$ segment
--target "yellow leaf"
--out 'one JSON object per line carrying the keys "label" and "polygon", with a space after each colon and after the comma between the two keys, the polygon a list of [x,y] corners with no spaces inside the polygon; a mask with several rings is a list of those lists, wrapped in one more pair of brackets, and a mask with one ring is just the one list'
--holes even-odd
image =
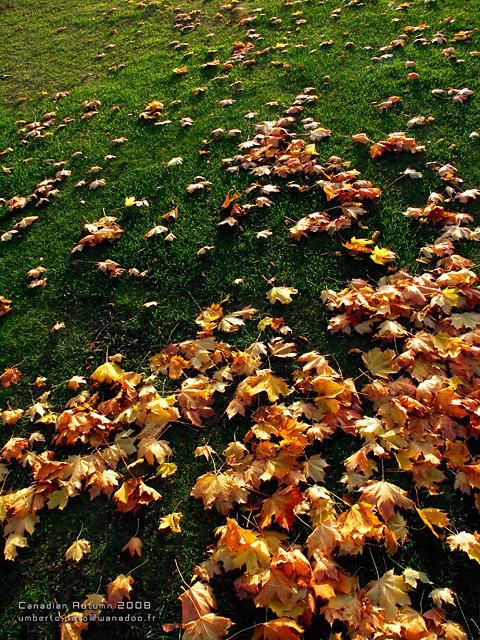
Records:
{"label": "yellow leaf", "polygon": [[49,496],[48,503],[48,509],[52,509],[57,508],[60,510],[64,509],[68,502],[69,497],[66,489],[62,488],[52,492]]}
{"label": "yellow leaf", "polygon": [[450,306],[459,306],[459,304],[462,299],[460,295],[457,292],[456,288],[446,288],[442,290],[442,294],[446,301]]}
{"label": "yellow leaf", "polygon": [[167,478],[175,474],[177,470],[177,465],[174,463],[163,462],[158,466],[156,474],[157,477]]}
{"label": "yellow leaf", "polygon": [[395,619],[398,611],[397,606],[407,606],[411,603],[410,598],[406,592],[408,587],[403,576],[399,575],[395,575],[392,569],[378,579],[369,583],[370,587],[366,594],[373,602],[384,610],[387,619],[391,620]]}
{"label": "yellow leaf", "polygon": [[382,248],[375,246],[370,256],[370,259],[377,264],[384,265],[394,261],[397,257],[396,253],[386,248]]}
{"label": "yellow leaf", "polygon": [[398,365],[393,361],[396,357],[395,351],[388,349],[384,351],[377,347],[367,352],[362,354],[362,358],[365,364],[373,375],[384,378],[388,378],[390,374],[396,373],[399,369]]}
{"label": "yellow leaf", "polygon": [[117,382],[122,379],[122,374],[125,372],[116,364],[108,361],[98,367],[90,376],[93,381],[100,383],[110,383]]}
{"label": "yellow leaf", "polygon": [[411,587],[415,589],[419,580],[425,584],[432,584],[426,573],[408,567],[404,569],[403,574],[402,574],[407,584]]}
{"label": "yellow leaf", "polygon": [[441,625],[443,632],[445,640],[468,640],[469,637],[462,627],[458,624],[452,621],[448,620]]}
{"label": "yellow leaf", "polygon": [[442,608],[445,603],[456,607],[456,605],[454,597],[455,593],[451,589],[447,588],[438,588],[433,590],[429,594],[429,598],[431,598],[435,606]]}
{"label": "yellow leaf", "polygon": [[159,531],[170,531],[174,533],[181,533],[180,522],[184,515],[180,512],[175,512],[162,517],[161,516],[158,528]]}
{"label": "yellow leaf", "polygon": [[417,509],[416,510],[421,519],[437,538],[439,538],[439,534],[435,531],[434,526],[439,528],[443,528],[449,525],[450,521],[446,513],[439,509],[433,508]]}
{"label": "yellow leaf", "polygon": [[90,542],[84,539],[79,539],[74,542],[67,550],[65,553],[65,560],[72,560],[78,563],[83,557],[83,556],[91,552]]}
{"label": "yellow leaf", "polygon": [[447,541],[451,550],[460,550],[466,553],[473,560],[480,563],[480,535],[476,532],[473,534],[463,531],[457,534],[448,536]]}
{"label": "yellow leaf", "polygon": [[2,426],[14,426],[22,417],[24,413],[24,409],[17,409],[15,410],[11,409],[7,409],[0,413],[2,420]]}
{"label": "yellow leaf", "polygon": [[192,490],[191,495],[196,498],[201,498],[204,504],[204,508],[208,509],[214,506],[218,511],[224,515],[228,514],[234,503],[243,504],[247,501],[248,491],[244,483],[243,477],[230,473],[217,473],[209,472],[197,478],[196,483]]}
{"label": "yellow leaf", "polygon": [[292,287],[278,286],[279,287],[274,287],[267,292],[267,297],[270,303],[273,304],[277,301],[283,304],[288,304],[292,302],[292,295],[296,295],[299,291],[297,289]]}
{"label": "yellow leaf", "polygon": [[342,244],[346,249],[354,253],[365,253],[369,254],[373,252],[370,246],[374,244],[373,240],[368,239],[364,238],[357,238],[353,236],[350,241]]}
{"label": "yellow leaf", "polygon": [[265,317],[259,321],[257,326],[260,331],[264,331],[267,327],[271,326],[273,318],[271,316],[267,316]]}
{"label": "yellow leaf", "polygon": [[264,390],[266,393],[270,402],[276,402],[280,396],[288,395],[289,391],[289,387],[283,379],[274,375],[268,371],[259,379],[256,385],[248,389],[248,394],[252,396],[260,393]]}
{"label": "yellow leaf", "polygon": [[83,620],[86,612],[80,611],[69,612],[62,620],[60,627],[60,640],[82,640],[82,632],[88,629],[88,623]]}
{"label": "yellow leaf", "polygon": [[360,133],[352,135],[352,140],[355,142],[362,144],[367,144],[372,141],[368,138],[368,137],[366,133]]}
{"label": "yellow leaf", "polygon": [[28,543],[26,538],[23,534],[19,533],[11,533],[7,538],[5,543],[4,552],[4,556],[6,560],[11,560],[13,561],[18,554],[17,552],[17,548],[24,548],[28,546]]}

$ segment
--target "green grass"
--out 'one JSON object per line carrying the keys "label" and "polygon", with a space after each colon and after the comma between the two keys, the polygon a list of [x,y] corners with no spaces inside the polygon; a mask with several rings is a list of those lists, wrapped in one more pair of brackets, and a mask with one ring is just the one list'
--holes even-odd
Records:
{"label": "green grass", "polygon": [[[379,229],[381,243],[399,253],[398,264],[417,269],[418,249],[436,234],[401,215],[407,206],[424,204],[429,191],[441,188],[437,173],[424,167],[427,161],[455,163],[468,189],[480,185],[480,143],[468,135],[479,126],[480,105],[477,93],[465,106],[431,95],[431,89],[467,86],[478,91],[478,59],[468,54],[480,46],[478,30],[471,43],[455,44],[461,63],[448,62],[439,45],[412,45],[390,51],[394,57],[376,63],[370,60],[408,25],[428,24],[424,35],[429,39],[440,29],[449,37],[478,23],[478,5],[474,1],[414,2],[399,12],[385,0],[367,1],[364,7],[345,7],[337,20],[330,13],[343,3],[308,1],[284,7],[278,0],[264,0],[257,21],[243,27],[216,1],[186,3],[180,7],[201,9],[201,27],[184,35],[173,29],[176,5],[163,2],[142,8],[126,1],[70,0],[0,0],[2,49],[0,84],[0,150],[10,146],[15,150],[0,159],[12,172],[2,175],[1,197],[30,193],[36,184],[56,171],[47,161],[64,161],[73,174],[62,183],[60,195],[39,211],[40,220],[17,239],[0,245],[0,294],[14,300],[13,311],[0,320],[0,369],[17,364],[25,374],[19,386],[0,393],[0,405],[24,406],[37,394],[31,383],[42,374],[53,389],[72,375],[88,373],[110,353],[124,352],[128,370],[147,370],[147,357],[170,342],[191,338],[198,309],[229,295],[231,308],[248,304],[267,310],[265,278],[300,289],[295,303],[282,312],[295,334],[307,337],[306,348],[334,355],[344,372],[354,373],[360,361],[347,352],[362,340],[340,341],[326,333],[327,315],[319,296],[324,288],[341,288],[351,277],[379,277],[386,269],[337,255],[341,241],[321,235],[298,243],[290,241],[284,219],[297,219],[326,205],[319,194],[274,196],[274,206],[252,212],[233,233],[219,229],[220,205],[228,191],[245,189],[251,177],[226,173],[221,159],[235,155],[237,143],[254,135],[256,121],[277,118],[306,85],[316,86],[321,99],[305,112],[333,131],[331,139],[316,144],[322,159],[338,154],[385,192],[364,218],[371,232]],[[78,498],[62,512],[48,512],[15,563],[3,562],[0,586],[0,638],[55,638],[54,624],[23,626],[16,622],[18,601],[73,601],[140,563],[126,560],[120,549],[137,528],[137,519],[117,514],[109,501]],[[231,439],[232,426],[223,423],[212,425],[204,435],[178,426],[168,431],[179,472],[160,488],[164,499],[139,516],[139,532],[145,543],[144,564],[134,573],[136,598],[150,601],[161,623],[179,620],[180,571],[188,581],[193,565],[202,560],[218,519],[188,497],[195,478],[209,467],[192,456],[196,444],[205,436],[220,447]],[[433,581],[457,590],[467,620],[479,620],[475,585],[480,576],[470,561],[448,557],[428,537],[406,547],[402,560],[427,571]],[[426,154],[371,160],[366,147],[355,145],[349,137],[363,130],[376,140],[401,129],[413,115],[434,115],[435,122],[413,133],[427,148]],[[251,67],[235,66],[226,79],[213,79],[223,70],[201,71],[200,65],[213,56],[226,61],[235,42],[252,26],[264,37],[257,48],[287,43],[286,50],[272,50]],[[86,221],[96,220],[103,212],[117,216],[126,233],[114,244],[70,256]],[[21,145],[16,120],[30,121],[51,110],[75,120],[51,137]],[[108,627],[96,626],[86,638],[162,638],[160,624]],[[150,270],[147,278],[110,280],[96,269],[94,262],[108,257],[124,266]],[[78,566],[67,566],[62,554],[81,529],[95,551]],[[173,124],[158,128],[139,121],[138,114],[151,99],[161,99]],[[177,239],[171,243],[142,237],[175,204],[180,218],[169,225]],[[158,517],[173,510],[184,511],[184,533],[177,537],[156,534]],[[26,272],[40,262],[49,269],[46,289],[28,290]],[[74,187],[97,164],[107,187],[95,190]],[[204,142],[213,128],[242,128],[239,140]],[[191,196],[184,189],[199,174],[214,183],[210,190]],[[371,104],[395,94],[403,97],[400,106],[383,115]],[[96,98],[102,103],[98,116],[81,121],[81,102]],[[409,165],[425,172],[424,180],[391,182]],[[404,61],[416,59],[420,80],[408,83]],[[465,510],[456,494],[443,498],[460,520]],[[8,229],[22,216],[8,214],[0,208],[0,232]],[[150,208],[124,207],[125,196],[149,199]],[[190,56],[168,44],[175,40],[188,41]],[[52,393],[52,403],[60,407],[65,395],[62,386]],[[274,234],[265,241],[257,240],[254,233],[268,227]],[[188,64],[188,76],[173,77],[172,68]],[[68,89],[70,95],[56,104],[50,99],[55,92]],[[298,27],[292,13],[300,8],[307,23]],[[179,119],[188,116],[194,119],[192,128],[181,129]],[[195,252],[205,244],[215,249],[201,259]],[[177,155],[183,158],[182,166],[166,167],[166,162]],[[223,110],[217,102],[232,96],[238,101]],[[51,334],[55,321],[66,321],[66,330]],[[195,97],[192,88],[208,84],[208,92]],[[480,525],[469,507],[469,530]],[[246,344],[253,335],[246,330],[235,339]],[[111,146],[110,139],[127,136],[125,145]],[[158,300],[157,308],[145,309],[143,302]],[[287,62],[289,69],[270,64],[273,60]],[[283,23],[274,27],[269,18],[280,16]],[[225,613],[235,607],[226,594]],[[259,112],[253,121],[243,118],[250,111]],[[464,249],[478,261],[475,247]],[[112,153],[118,157],[106,163],[103,156]],[[246,13],[258,5],[245,1]],[[280,107],[265,106],[275,98]],[[29,207],[23,215],[38,214]],[[332,46],[319,46],[332,38]]]}

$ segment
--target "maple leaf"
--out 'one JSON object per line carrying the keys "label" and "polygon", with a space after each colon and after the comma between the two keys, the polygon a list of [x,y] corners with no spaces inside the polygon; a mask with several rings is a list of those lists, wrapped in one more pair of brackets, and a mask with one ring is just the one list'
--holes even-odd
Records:
{"label": "maple leaf", "polygon": [[326,522],[318,524],[306,540],[306,546],[308,554],[308,557],[315,557],[320,552],[326,556],[331,554],[332,552],[341,540],[341,535],[334,524],[327,520]]}
{"label": "maple leaf", "polygon": [[137,512],[143,505],[147,505],[154,501],[161,499],[161,495],[154,489],[145,484],[138,478],[130,478],[114,493],[113,497],[117,504],[117,510],[121,512]]}
{"label": "maple leaf", "polygon": [[0,414],[2,418],[2,426],[14,426],[22,417],[24,413],[24,409],[18,409],[14,410],[12,409],[8,409],[1,412]]}
{"label": "maple leaf", "polygon": [[28,449],[30,445],[29,440],[25,438],[15,437],[11,437],[6,443],[0,452],[0,456],[8,462],[15,459],[20,460]]}
{"label": "maple leaf", "polygon": [[91,374],[90,378],[94,381],[100,383],[112,383],[120,381],[124,372],[117,364],[107,361],[101,365]]}
{"label": "maple leaf", "polygon": [[341,245],[354,255],[359,254],[371,254],[373,249],[369,246],[374,244],[373,240],[362,238],[357,238],[354,236],[347,242]]}
{"label": "maple leaf", "polygon": [[295,617],[305,612],[307,591],[305,587],[309,584],[311,577],[311,567],[306,557],[298,550],[286,551],[280,548],[277,554],[272,561],[270,568],[262,575],[261,589],[254,599],[256,607],[267,607],[279,616]]}
{"label": "maple leaf", "polygon": [[[212,556],[213,562],[221,562],[225,570],[228,571],[245,567],[249,573],[256,573],[270,565],[271,555],[269,548],[269,539],[256,532],[239,526],[236,520],[227,517],[225,525],[217,529],[216,533],[219,537],[216,548]],[[275,536],[273,542],[273,548],[275,548]]]}
{"label": "maple leaf", "polygon": [[400,625],[405,633],[405,637],[418,638],[423,638],[427,637],[428,631],[425,619],[417,610],[407,606],[408,607],[402,607],[398,612],[396,620]]}
{"label": "maple leaf", "polygon": [[271,497],[264,500],[262,505],[260,525],[262,528],[270,525],[274,518],[278,525],[288,530],[295,521],[295,509],[303,500],[303,495],[297,487],[293,486],[289,486],[282,489],[278,489]]}
{"label": "maple leaf", "polygon": [[396,260],[397,256],[395,252],[390,250],[386,248],[381,248],[375,245],[370,256],[369,256],[371,260],[377,264],[384,265]]}
{"label": "maple leaf", "polygon": [[89,541],[82,539],[77,539],[67,550],[65,553],[65,560],[72,560],[78,563],[83,557],[85,555],[91,552],[91,549]]}
{"label": "maple leaf", "polygon": [[373,144],[370,149],[370,154],[372,158],[383,156],[386,152],[395,153],[406,151],[413,154],[424,151],[425,147],[417,144],[415,138],[407,138],[403,132],[396,132],[389,135],[387,139]]}
{"label": "maple leaf", "polygon": [[214,329],[218,326],[218,323],[224,314],[223,309],[221,304],[214,303],[209,307],[205,309],[199,314],[195,320],[196,324],[203,328],[206,331],[210,331]]}
{"label": "maple leaf", "polygon": [[265,239],[271,236],[273,233],[272,231],[268,229],[265,229],[258,232],[256,232],[256,238],[261,239]]}
{"label": "maple leaf", "polygon": [[429,594],[429,598],[431,598],[436,607],[442,608],[444,604],[448,604],[456,607],[456,603],[454,599],[455,593],[451,589],[447,588],[438,588],[432,590]]}
{"label": "maple leaf", "polygon": [[154,100],[147,104],[144,110],[140,115],[140,118],[144,120],[153,120],[158,119],[161,115],[164,109],[164,104],[158,100]]}
{"label": "maple leaf", "polygon": [[195,457],[197,457],[204,456],[207,460],[211,460],[216,453],[215,449],[210,446],[211,445],[205,444],[197,447],[194,452]]}
{"label": "maple leaf", "polygon": [[165,516],[161,516],[158,528],[159,531],[170,531],[174,533],[181,533],[180,521],[183,517],[183,514],[179,512],[175,512]]}
{"label": "maple leaf", "polygon": [[6,368],[0,376],[0,384],[5,388],[7,388],[13,384],[18,384],[21,378],[22,374],[20,370],[15,367],[10,368]]}
{"label": "maple leaf", "polygon": [[376,540],[380,540],[384,533],[384,527],[369,504],[359,502],[340,515],[337,520],[338,525],[337,530],[338,534],[343,538],[341,546],[342,550],[347,553],[356,553],[362,550],[365,538],[371,538]]}
{"label": "maple leaf", "polygon": [[429,578],[424,572],[415,570],[411,568],[407,567],[402,574],[404,578],[406,583],[412,588],[416,588],[419,580],[425,584],[432,584]]}
{"label": "maple leaf", "polygon": [[407,509],[411,509],[415,506],[412,500],[409,499],[406,491],[397,486],[386,481],[382,480],[365,487],[360,488],[363,500],[376,507],[385,521],[391,520],[395,513],[395,506]]}
{"label": "maple leaf", "polygon": [[85,378],[77,375],[72,377],[68,380],[67,385],[68,389],[75,391],[82,385],[83,385],[87,384]]}
{"label": "maple leaf", "polygon": [[[87,233],[74,248],[71,253],[74,253],[83,250],[85,246],[95,246],[106,241],[113,241],[119,238],[123,232],[123,230],[116,221],[117,218],[110,216],[104,216],[93,223],[88,223],[84,225],[84,229]],[[97,186],[101,186],[104,181],[98,180],[90,183],[90,188]]]}
{"label": "maple leaf", "polygon": [[247,307],[247,308],[234,312],[224,315],[220,320],[218,324],[218,329],[225,332],[229,333],[236,332],[240,326],[244,325],[245,319],[252,319],[257,312],[255,308]]}
{"label": "maple leaf", "polygon": [[297,294],[298,292],[297,288],[282,286],[275,286],[267,292],[267,298],[271,304],[273,304],[278,301],[282,304],[290,304],[292,301],[292,296]]}
{"label": "maple leaf", "polygon": [[111,260],[101,261],[96,263],[98,269],[103,272],[107,274],[112,278],[120,277],[125,271],[125,269],[121,267],[119,263]]}
{"label": "maple leaf", "polygon": [[468,635],[460,625],[454,622],[448,620],[441,625],[445,640],[468,640]]}
{"label": "maple leaf", "polygon": [[87,594],[82,604],[82,608],[83,612],[88,610],[88,616],[92,615],[95,617],[100,617],[102,613],[105,609],[105,605],[107,605],[107,601],[105,595],[97,593],[93,593],[91,594]]}
{"label": "maple leaf", "polygon": [[212,609],[216,607],[216,601],[211,587],[203,582],[197,581],[188,589],[178,597],[182,604],[182,625],[190,622],[210,613]]}
{"label": "maple leaf", "polygon": [[396,373],[399,369],[398,364],[394,361],[397,355],[394,351],[390,349],[383,351],[377,347],[367,352],[362,354],[362,359],[372,374],[382,378],[388,378],[390,374]]}
{"label": "maple leaf", "polygon": [[243,477],[237,474],[231,472],[223,473],[217,473],[210,472],[198,477],[190,495],[196,498],[201,498],[206,510],[214,506],[221,514],[225,515],[229,513],[234,503],[243,504],[247,501],[248,491],[244,483]]}
{"label": "maple leaf", "polygon": [[256,383],[255,385],[249,388],[247,392],[251,396],[264,392],[266,392],[270,402],[276,402],[280,397],[288,394],[289,390],[288,386],[282,378],[272,375],[270,371],[266,370],[263,372],[258,371],[258,375],[251,381]]}
{"label": "maple leaf", "polygon": [[82,640],[82,632],[88,630],[88,623],[84,621],[85,613],[82,611],[67,613],[62,619],[60,626],[60,640]]}
{"label": "maple leaf", "polygon": [[256,626],[251,640],[298,640],[303,634],[303,628],[291,618],[281,617]]}
{"label": "maple leaf", "polygon": [[12,229],[12,230],[5,232],[4,233],[0,235],[0,241],[3,242],[8,242],[10,241],[19,233],[18,230]]}
{"label": "maple leaf", "polygon": [[371,142],[371,141],[367,135],[368,134],[363,133],[360,133],[352,135],[352,140],[355,142],[362,144],[367,144]]}
{"label": "maple leaf", "polygon": [[143,542],[139,537],[133,536],[135,537],[130,538],[128,542],[122,547],[122,552],[128,552],[131,557],[137,556],[141,557],[142,555]]}
{"label": "maple leaf", "polygon": [[168,233],[169,230],[167,226],[161,225],[157,225],[155,226],[145,233],[144,238],[148,238],[164,233]]}
{"label": "maple leaf", "polygon": [[4,555],[5,559],[13,561],[18,555],[17,548],[23,548],[28,547],[28,542],[26,537],[21,533],[11,533],[7,538],[5,544],[4,551]]}
{"label": "maple leaf", "polygon": [[49,495],[48,504],[48,509],[58,508],[59,510],[63,510],[68,503],[69,495],[68,497],[67,489],[63,488],[56,491],[54,491]]}
{"label": "maple leaf", "polygon": [[473,560],[480,563],[480,535],[476,532],[473,534],[462,531],[460,533],[448,536],[446,540],[451,550],[460,550],[466,553]]}
{"label": "maple leaf", "polygon": [[399,606],[408,606],[411,602],[410,598],[407,593],[408,586],[405,581],[404,577],[400,575],[395,575],[393,569],[384,574],[378,580],[369,582],[370,588],[366,594],[374,603],[382,608],[385,612],[386,617],[390,620],[394,620],[397,614]]}
{"label": "maple leaf", "polygon": [[219,640],[224,637],[233,623],[231,619],[217,615],[213,613],[210,613],[191,621],[184,625],[184,632],[182,636],[182,640]]}
{"label": "maple leaf", "polygon": [[178,468],[175,463],[163,462],[158,467],[156,473],[156,477],[166,478],[171,476],[175,474]]}
{"label": "maple leaf", "polygon": [[90,189],[94,190],[100,187],[102,187],[106,186],[106,180],[101,178],[97,178],[89,183],[88,185]]}
{"label": "maple leaf", "polygon": [[440,537],[436,531],[434,527],[444,528],[450,524],[450,520],[445,512],[435,508],[430,508],[420,509],[416,508],[416,510],[421,519],[437,538]]}
{"label": "maple leaf", "polygon": [[459,314],[451,314],[450,318],[453,326],[457,329],[465,328],[466,329],[474,329],[480,325],[480,313],[474,312],[466,312]]}
{"label": "maple leaf", "polygon": [[114,609],[119,605],[117,604],[126,598],[130,600],[130,593],[132,590],[132,586],[134,582],[134,578],[130,575],[119,574],[115,579],[107,583],[107,603]]}
{"label": "maple leaf", "polygon": [[305,475],[310,478],[311,478],[316,482],[323,482],[325,478],[325,468],[329,466],[325,459],[323,459],[321,455],[317,454],[312,456],[306,461],[305,468]]}
{"label": "maple leaf", "polygon": [[141,439],[138,444],[137,455],[138,458],[144,458],[148,464],[152,465],[156,462],[160,464],[164,463],[166,459],[172,455],[172,450],[166,440],[158,440],[152,435],[148,435]]}
{"label": "maple leaf", "polygon": [[11,311],[12,300],[8,299],[1,295],[0,296],[0,317],[1,317]]}
{"label": "maple leaf", "polygon": [[198,191],[201,191],[205,189],[205,187],[211,186],[212,184],[211,182],[201,178],[202,177],[198,177],[196,182],[192,183],[186,187],[186,191],[190,194],[194,193]]}

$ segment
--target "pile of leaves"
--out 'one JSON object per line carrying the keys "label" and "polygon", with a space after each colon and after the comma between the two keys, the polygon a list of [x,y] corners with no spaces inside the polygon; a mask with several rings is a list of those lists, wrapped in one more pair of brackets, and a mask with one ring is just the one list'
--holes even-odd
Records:
{"label": "pile of leaves", "polygon": [[[435,500],[440,495],[460,495],[480,512],[480,461],[477,448],[480,428],[480,293],[474,262],[456,253],[457,240],[480,240],[469,205],[479,197],[479,189],[464,189],[455,166],[426,163],[446,185],[446,194],[430,193],[427,202],[406,208],[405,217],[441,229],[441,236],[420,250],[424,271],[392,270],[378,281],[356,278],[340,291],[323,291],[322,302],[332,314],[327,330],[350,341],[357,333],[379,345],[365,351],[350,349],[362,373],[357,378],[345,377],[332,359],[314,350],[303,352],[286,320],[250,306],[226,309],[228,298],[202,309],[195,320],[198,330],[193,338],[169,344],[149,359],[150,372],[124,371],[120,355],[111,356],[88,377],[84,371],[64,383],[72,397],[59,408],[41,376],[33,384],[37,396],[29,406],[7,406],[0,413],[7,439],[0,453],[0,519],[3,525],[5,560],[16,561],[49,510],[63,510],[82,493],[92,500],[109,500],[127,518],[162,500],[161,490],[177,470],[166,434],[169,429],[194,429],[208,437],[210,426],[224,424],[235,436],[221,453],[205,440],[193,453],[211,463],[211,469],[197,478],[190,495],[224,519],[182,596],[182,622],[162,625],[166,633],[181,628],[184,640],[221,640],[236,622],[220,613],[216,597],[226,584],[260,622],[254,625],[253,640],[299,640],[305,632],[327,634],[333,639],[466,640],[468,634],[458,622],[456,593],[414,566],[404,566],[397,559],[418,528],[452,554],[460,552],[480,564],[480,532],[456,527],[456,516]],[[332,235],[361,223],[367,207],[381,196],[381,191],[338,155],[320,161],[317,145],[333,133],[304,112],[319,99],[315,87],[306,87],[278,119],[257,123],[254,135],[238,145],[238,154],[224,161],[228,173],[246,172],[255,180],[241,193],[228,193],[223,200],[221,227],[237,227],[251,209],[269,207],[285,188],[298,193],[319,193],[328,206],[290,222],[289,237],[297,241],[322,231]],[[248,67],[270,51],[288,52],[286,42],[256,50],[255,41],[263,39],[251,25],[256,18],[234,2],[220,7],[248,31],[232,44],[223,63],[212,50],[199,70],[225,73],[213,80],[224,80],[234,67]],[[62,620],[61,638],[78,640],[83,632],[134,593],[134,577],[122,574],[106,583],[103,593],[82,594],[90,619],[73,610]],[[374,143],[364,132],[352,136],[353,141],[367,145],[373,159],[400,153],[419,154],[426,148],[399,130]],[[30,195],[1,200],[9,213],[48,203],[70,171],[65,168],[37,185]],[[71,253],[119,239],[124,231],[115,216],[105,215],[83,227],[85,233]],[[379,266],[396,260],[396,252],[376,246],[376,232],[371,239],[352,237],[341,244],[355,259],[366,255]],[[427,25],[410,27],[380,50],[375,62],[387,59],[414,34],[413,45],[431,45],[422,34]],[[48,136],[56,123],[55,111],[20,128],[23,143]],[[203,25],[202,12],[176,9],[175,28],[183,35]],[[92,551],[92,543],[79,536],[64,549],[65,562],[79,562]],[[149,274],[108,259],[94,263],[111,278]],[[166,125],[164,102],[151,100],[140,113],[140,120]],[[265,294],[270,305],[291,303],[297,288],[275,285]],[[183,514],[175,511],[160,518],[157,530],[180,534]],[[233,337],[247,323],[256,323],[258,338],[240,348]],[[463,104],[473,96],[473,90],[449,88],[431,92]],[[27,271],[30,289],[47,286],[47,268],[41,265]],[[18,364],[0,374],[2,388],[14,387],[23,376]],[[0,236],[6,242],[39,218],[28,215]],[[138,532],[124,544],[122,552],[141,557],[143,542]],[[204,176],[195,176],[185,190],[193,195],[213,186]],[[146,240],[164,234],[168,243],[176,239],[167,226],[156,225],[145,233]],[[82,121],[100,113],[101,100],[84,100]],[[234,138],[242,131],[223,127],[211,130],[210,139]],[[402,103],[398,95],[373,104],[383,113]],[[420,80],[415,61],[406,61],[408,82]],[[435,118],[415,115],[405,126],[422,127]],[[148,207],[148,200],[127,196],[125,206]],[[0,295],[0,317],[10,312],[12,301]],[[450,43],[469,41],[473,31],[458,31]],[[340,471],[335,446],[340,441],[347,452]],[[459,61],[453,46],[442,52],[450,62]],[[439,31],[430,42],[446,46],[448,38]],[[305,23],[300,9],[291,14],[297,27]],[[337,19],[345,7],[363,6],[353,0],[331,14]],[[188,66],[174,67],[174,76],[188,76]],[[87,184],[92,189],[107,185],[103,177]],[[424,177],[420,172],[407,168],[400,176]],[[228,96],[217,103],[224,108],[237,99]],[[179,125],[190,128],[194,119],[183,116]],[[173,41],[174,51],[188,48],[188,43]],[[170,167],[183,164],[178,156],[165,163]],[[109,140],[115,146],[128,141],[123,136]],[[196,252],[199,257],[214,247],[209,244]],[[376,572],[365,570],[369,554]],[[196,87],[191,91],[199,96],[209,87]],[[264,239],[273,232],[264,229],[256,235]],[[175,208],[162,219],[177,218]],[[286,61],[271,62],[288,69]],[[69,94],[58,91],[55,101]],[[271,25],[283,23],[273,15]],[[225,22],[223,12],[213,18]]]}
{"label": "pile of leaves", "polygon": [[67,169],[59,169],[53,177],[45,179],[36,185],[32,193],[25,196],[21,195],[16,195],[6,200],[0,199],[0,203],[7,207],[8,213],[20,211],[32,203],[37,207],[50,203],[50,199],[59,194],[59,186],[62,181],[72,173]]}
{"label": "pile of leaves", "polygon": [[[366,583],[344,567],[343,556],[361,559],[367,544],[382,547],[390,557],[409,539],[409,513],[417,513],[416,526],[426,525],[434,537],[480,561],[480,537],[476,532],[456,531],[446,512],[421,503],[419,495],[384,477],[399,471],[410,475],[415,486],[435,495],[452,476],[455,490],[472,494],[478,507],[479,463],[469,443],[478,433],[478,392],[480,376],[476,362],[480,331],[480,295],[470,261],[454,256],[441,260],[434,269],[416,277],[403,270],[372,285],[358,279],[341,292],[324,292],[325,304],[341,312],[331,321],[331,331],[375,332],[375,338],[396,348],[374,349],[361,355],[373,379],[359,390],[354,380],[343,376],[317,351],[297,355],[296,343],[284,341],[291,331],[282,319],[267,316],[259,321],[264,337],[242,351],[216,337],[217,332],[233,334],[245,323],[258,319],[259,311],[250,307],[227,313],[222,302],[203,310],[196,320],[200,330],[196,338],[170,345],[151,358],[152,376],[122,370],[114,356],[94,371],[87,391],[85,378],[75,375],[67,384],[76,393],[58,415],[51,407],[47,390],[28,409],[6,409],[1,416],[8,429],[26,418],[44,427],[24,437],[12,435],[1,451],[7,488],[9,467],[21,467],[29,480],[25,488],[6,490],[2,497],[6,558],[13,560],[38,525],[43,509],[62,509],[81,492],[114,500],[118,512],[134,513],[161,498],[158,483],[175,472],[171,448],[162,437],[169,424],[185,422],[202,429],[219,410],[222,395],[228,394],[227,418],[234,421],[238,415],[250,425],[243,438],[231,442],[222,454],[222,465],[199,477],[191,494],[227,517],[207,560],[195,568],[194,584],[182,595],[184,638],[223,638],[233,621],[216,614],[211,581],[233,571],[236,596],[268,611],[268,620],[255,628],[255,638],[268,638],[278,630],[297,638],[316,622],[347,630],[351,637],[467,638],[460,625],[448,619],[446,608],[455,604],[452,590],[433,585],[426,574],[406,566],[401,572],[390,569]],[[345,460],[343,498],[327,488],[329,446],[338,431],[362,445]],[[158,374],[182,382],[170,396],[159,393],[155,383]],[[429,590],[430,610],[417,610],[412,603],[412,593],[421,587]],[[67,559],[79,561],[91,548],[84,539],[67,551]],[[62,623],[83,630],[86,623],[73,612]],[[207,444],[195,452],[213,461],[219,455]],[[287,376],[272,371],[273,362],[292,364]],[[168,525],[172,531],[182,514],[172,514]],[[130,597],[130,589],[119,590],[117,601]],[[96,595],[114,607],[111,596]],[[46,437],[45,425],[52,425],[51,438]],[[145,480],[156,476],[153,486]]]}
{"label": "pile of leaves", "polygon": [[72,249],[72,253],[83,251],[84,247],[87,246],[91,247],[109,241],[111,242],[117,240],[123,232],[123,230],[117,222],[117,218],[113,216],[104,216],[92,223],[86,223],[84,226],[85,236],[80,239],[79,244]]}
{"label": "pile of leaves", "polygon": [[[229,165],[227,170],[232,173],[242,170],[247,171],[257,179],[246,190],[245,195],[256,194],[255,202],[240,204],[238,201],[242,194],[227,195],[222,207],[224,218],[219,225],[232,227],[237,225],[241,217],[254,207],[269,207],[273,204],[270,196],[281,192],[281,188],[277,185],[259,183],[257,180],[263,177],[278,177],[286,182],[286,188],[302,193],[316,189],[320,190],[332,205],[328,211],[316,212],[300,219],[290,230],[291,236],[296,240],[313,233],[324,231],[332,234],[341,229],[349,228],[366,213],[362,203],[375,200],[382,192],[368,180],[359,179],[359,170],[348,169],[340,157],[332,156],[325,165],[319,162],[315,142],[330,137],[331,131],[309,117],[301,121],[306,136],[296,132],[293,127],[304,112],[304,105],[315,103],[319,99],[312,87],[307,87],[302,94],[297,95],[291,107],[286,110],[285,116],[275,121],[263,122],[257,125],[258,134],[239,145],[240,154],[226,161]],[[339,215],[333,216],[333,210]]]}

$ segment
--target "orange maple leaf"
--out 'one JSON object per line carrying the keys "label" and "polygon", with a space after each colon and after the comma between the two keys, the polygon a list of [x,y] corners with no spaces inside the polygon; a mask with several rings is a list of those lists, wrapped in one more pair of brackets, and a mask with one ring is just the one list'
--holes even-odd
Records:
{"label": "orange maple leaf", "polygon": [[130,600],[130,593],[135,579],[130,575],[119,574],[115,579],[107,583],[107,602],[115,609],[119,602],[123,601],[126,598]]}
{"label": "orange maple leaf", "polygon": [[375,506],[385,521],[389,520],[395,515],[395,511],[394,507],[397,506],[411,510],[415,506],[412,500],[408,498],[407,492],[399,487],[386,481],[382,480],[360,489],[362,493],[362,500],[363,500]]}

